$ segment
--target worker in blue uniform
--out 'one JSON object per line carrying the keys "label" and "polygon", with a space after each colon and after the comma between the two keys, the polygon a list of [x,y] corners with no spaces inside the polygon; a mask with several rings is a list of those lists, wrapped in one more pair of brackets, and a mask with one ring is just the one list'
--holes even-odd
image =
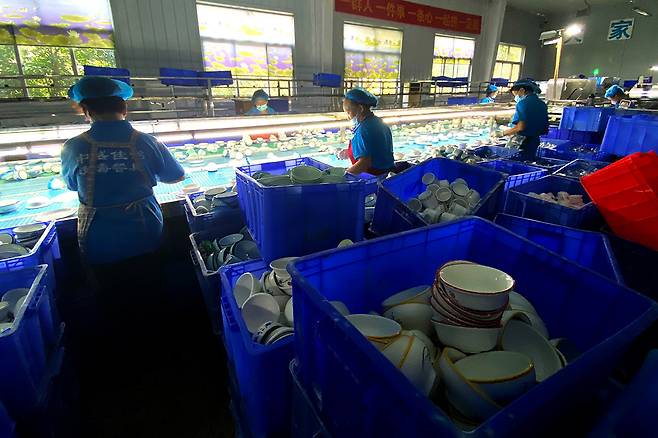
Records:
{"label": "worker in blue uniform", "polygon": [[606,90],[605,97],[610,100],[613,107],[618,108],[630,108],[634,106],[634,104],[628,97],[624,89],[618,85],[614,84]]}
{"label": "worker in blue uniform", "polygon": [[486,97],[482,98],[480,102],[482,104],[488,104],[495,103],[495,100],[499,91],[498,87],[493,84],[491,84],[487,87],[486,92]]}
{"label": "worker in blue uniform", "polygon": [[512,127],[502,132],[502,136],[519,136],[517,143],[520,143],[520,158],[524,161],[534,160],[540,141],[540,136],[548,132],[548,112],[547,105],[540,99],[538,95],[541,91],[539,86],[533,81],[529,79],[522,79],[514,83],[511,88],[512,93],[516,102],[516,110],[511,122]]}
{"label": "worker in blue uniform", "polygon": [[245,113],[245,115],[269,115],[276,114],[276,111],[268,105],[269,100],[269,96],[264,90],[260,89],[254,92],[251,99],[253,106],[250,110]]}
{"label": "worker in blue uniform", "polygon": [[344,110],[352,122],[353,136],[347,149],[338,152],[338,156],[342,159],[349,159],[353,165],[347,169],[347,172],[356,175],[363,173],[378,175],[386,174],[394,168],[393,145],[391,130],[383,121],[372,112],[372,108],[377,106],[378,100],[373,94],[362,88],[355,88],[346,92],[343,104]]}

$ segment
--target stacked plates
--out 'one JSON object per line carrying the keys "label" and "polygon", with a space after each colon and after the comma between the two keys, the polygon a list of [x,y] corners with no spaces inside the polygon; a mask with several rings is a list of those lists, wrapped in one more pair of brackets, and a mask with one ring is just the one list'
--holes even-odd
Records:
{"label": "stacked plates", "polygon": [[0,301],[0,332],[11,326],[16,317],[24,306],[25,301],[30,290],[26,288],[17,288],[6,291],[2,296],[2,301]]}
{"label": "stacked plates", "polygon": [[17,210],[17,209],[19,202],[19,200],[13,199],[2,199],[4,200],[0,200],[0,214],[7,214]]}
{"label": "stacked plates", "polygon": [[252,260],[260,258],[260,254],[256,243],[252,240],[247,231],[241,233],[231,234],[212,241],[208,240],[201,242],[199,249],[204,260],[207,270],[213,272],[226,265],[237,263],[248,260]]}
{"label": "stacked plates", "polygon": [[46,224],[29,224],[31,225],[20,226],[13,229],[14,234],[16,243],[26,248],[32,248],[37,242],[40,238],[46,228]]}
{"label": "stacked plates", "polygon": [[22,246],[17,244],[4,244],[0,246],[0,260],[4,260],[29,254],[29,250]]}

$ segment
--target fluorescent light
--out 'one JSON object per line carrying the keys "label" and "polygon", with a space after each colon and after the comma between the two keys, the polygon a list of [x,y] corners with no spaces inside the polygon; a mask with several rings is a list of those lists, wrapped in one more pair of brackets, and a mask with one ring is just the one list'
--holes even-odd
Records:
{"label": "fluorescent light", "polygon": [[565,35],[568,37],[572,37],[581,34],[583,29],[581,25],[579,24],[572,24],[565,29]]}
{"label": "fluorescent light", "polygon": [[638,7],[633,7],[632,10],[636,13],[643,16],[648,17],[653,15],[649,12],[645,10]]}
{"label": "fluorescent light", "polygon": [[549,45],[553,45],[557,44],[560,40],[560,38],[556,38],[554,39],[545,41],[542,43],[546,46]]}
{"label": "fluorescent light", "polygon": [[655,65],[651,67],[650,70],[653,71],[658,71],[658,65]]}

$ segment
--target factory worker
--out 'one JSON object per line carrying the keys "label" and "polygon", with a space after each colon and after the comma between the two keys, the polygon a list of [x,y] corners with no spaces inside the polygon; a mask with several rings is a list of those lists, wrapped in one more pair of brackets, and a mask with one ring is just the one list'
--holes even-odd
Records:
{"label": "factory worker", "polygon": [[163,219],[160,207],[154,196],[153,188],[158,182],[175,183],[184,180],[184,170],[172,156],[167,147],[150,135],[136,131],[126,119],[127,107],[125,100],[133,95],[132,87],[123,82],[101,77],[84,77],[69,89],[69,98],[78,103],[91,124],[90,130],[65,142],[62,151],[62,175],[69,189],[78,192],[80,203],[78,215],[78,239],[84,259],[90,265],[105,265],[149,254],[159,248],[163,227]]}
{"label": "factory worker", "polygon": [[350,141],[348,148],[339,152],[338,157],[342,159],[350,159],[352,165],[346,172],[356,175],[363,173],[378,175],[386,174],[394,168],[393,147],[392,134],[390,128],[378,117],[373,114],[372,108],[376,106],[378,100],[372,93],[360,88],[354,88],[346,93],[343,103],[344,110],[352,122],[353,137]]}
{"label": "factory worker", "polygon": [[268,105],[269,96],[264,90],[260,89],[253,93],[251,100],[254,106],[244,115],[267,115],[276,114],[276,111]]}
{"label": "factory worker", "polygon": [[629,100],[623,88],[616,84],[608,88],[605,94],[605,97],[610,100],[611,104],[616,108],[620,108],[621,107],[625,108],[629,108],[633,106],[633,102]]}
{"label": "factory worker", "polygon": [[538,95],[541,91],[539,86],[533,81],[529,79],[522,79],[514,83],[511,88],[512,93],[516,102],[516,111],[511,122],[512,127],[502,132],[502,136],[522,136],[518,138],[521,150],[520,157],[523,161],[535,159],[535,155],[540,142],[540,136],[548,132],[548,114],[547,105],[540,99]]}
{"label": "factory worker", "polygon": [[493,84],[492,84],[487,87],[486,92],[486,97],[482,98],[480,102],[482,104],[487,104],[494,103],[497,96],[498,92],[499,91],[497,86]]}

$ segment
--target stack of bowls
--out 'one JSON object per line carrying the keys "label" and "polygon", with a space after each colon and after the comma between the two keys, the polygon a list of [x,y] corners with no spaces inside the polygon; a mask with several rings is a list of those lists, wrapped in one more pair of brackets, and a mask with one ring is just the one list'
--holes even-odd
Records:
{"label": "stack of bowls", "polygon": [[417,198],[412,198],[407,202],[407,206],[413,211],[418,213],[428,223],[448,222],[462,216],[470,214],[480,201],[480,193],[473,189],[470,189],[466,181],[461,178],[455,179],[452,183],[447,180],[440,180],[432,173],[425,173],[422,178],[422,182],[426,187],[425,191],[419,194]]}
{"label": "stack of bowls", "polygon": [[444,345],[455,348],[466,353],[476,353],[493,349],[497,343],[503,315],[508,306],[509,294],[514,285],[514,279],[507,274],[494,268],[465,261],[453,261],[442,266],[437,272],[430,301],[435,313],[432,320],[438,338]]}
{"label": "stack of bowls", "polygon": [[254,242],[246,229],[242,229],[241,233],[231,234],[218,239],[202,241],[199,247],[200,252],[208,271],[216,271],[226,265],[233,264],[248,260],[252,260],[260,258],[260,254],[256,243]]}
{"label": "stack of bowls", "polygon": [[46,228],[46,225],[41,223],[37,224],[34,224],[22,226],[17,227],[12,230],[15,236],[15,241],[23,247],[31,249],[38,241]]}
{"label": "stack of bowls", "polygon": [[300,184],[313,184],[322,182],[323,175],[322,171],[312,166],[301,165],[295,167],[290,170],[290,177],[293,183]]}
{"label": "stack of bowls", "polygon": [[24,305],[26,299],[30,289],[24,288],[17,288],[6,291],[2,295],[2,301],[0,301],[0,332],[12,326],[13,321],[15,320],[20,310]]}

